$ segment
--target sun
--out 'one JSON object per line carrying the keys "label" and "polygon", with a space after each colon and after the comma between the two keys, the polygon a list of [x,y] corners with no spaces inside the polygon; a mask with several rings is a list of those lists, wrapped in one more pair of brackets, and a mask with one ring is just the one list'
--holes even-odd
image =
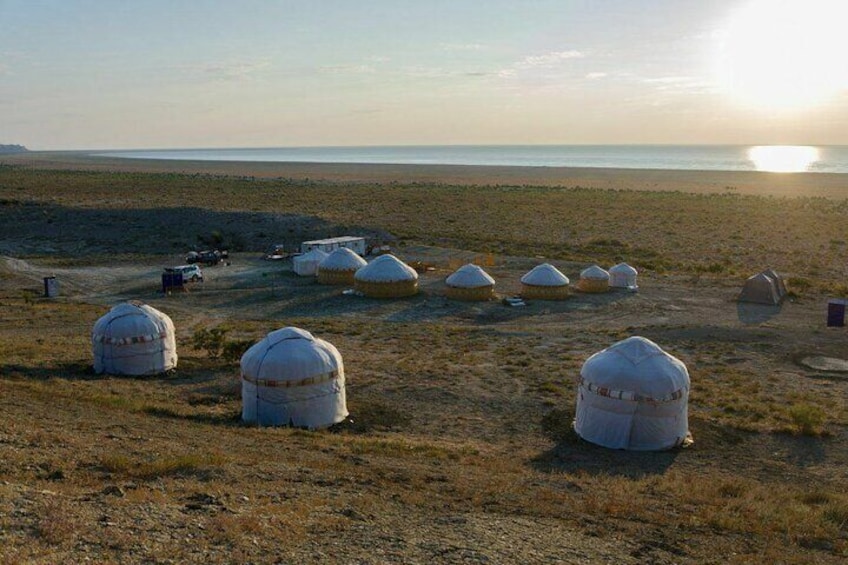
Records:
{"label": "sun", "polygon": [[815,107],[848,87],[848,34],[844,31],[848,19],[848,0],[747,0],[732,16],[722,35],[720,54],[720,74],[723,87],[732,97],[745,104],[765,109],[801,109]]}

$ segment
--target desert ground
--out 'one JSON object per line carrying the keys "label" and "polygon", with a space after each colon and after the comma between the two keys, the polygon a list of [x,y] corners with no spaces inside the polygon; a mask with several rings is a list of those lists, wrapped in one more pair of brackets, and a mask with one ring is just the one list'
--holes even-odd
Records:
{"label": "desert ground", "polygon": [[[124,161],[67,152],[0,156],[0,555],[5,563],[843,563],[848,555],[848,373],[807,362],[810,358],[848,359],[848,330],[825,327],[827,299],[848,296],[848,175],[546,169]],[[689,415],[693,446],[666,452],[636,453],[604,449],[581,440],[571,428],[579,370],[589,355],[633,334],[648,337],[687,364],[692,381]],[[242,425],[238,361],[192,345],[199,331],[219,328],[231,342],[249,343],[290,324],[334,343],[344,357],[350,418],[329,430],[265,429]],[[406,261],[426,263],[419,296],[396,300],[364,299],[295,275],[289,263],[261,259],[270,245],[345,234],[368,236]],[[111,306],[128,299],[141,300],[169,314],[177,328],[179,366],[170,374],[140,379],[93,374],[90,328]],[[575,294],[561,302],[531,301],[524,307],[450,301],[444,295],[444,278],[456,267],[474,260],[495,277],[500,297],[517,294],[520,276],[539,262],[552,262],[575,282],[582,268],[626,261],[640,270],[638,293]],[[182,263],[185,252],[214,245],[231,249],[230,263],[204,269],[205,280],[184,293],[161,294],[158,281],[163,266]],[[772,266],[789,280],[790,299],[775,308],[735,302],[745,277]],[[59,297],[42,297],[44,276],[57,276]]]}

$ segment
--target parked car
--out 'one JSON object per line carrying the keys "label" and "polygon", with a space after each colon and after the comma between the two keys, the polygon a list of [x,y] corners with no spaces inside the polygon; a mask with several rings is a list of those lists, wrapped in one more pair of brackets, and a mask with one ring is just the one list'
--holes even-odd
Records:
{"label": "parked car", "polygon": [[223,250],[213,249],[215,250],[192,251],[187,254],[185,259],[188,264],[200,263],[211,266],[216,265],[228,259],[228,250]]}
{"label": "parked car", "polygon": [[203,282],[203,273],[198,265],[180,265],[182,266],[168,267],[163,270],[167,273],[178,273],[182,274],[182,279],[184,283],[189,282]]}

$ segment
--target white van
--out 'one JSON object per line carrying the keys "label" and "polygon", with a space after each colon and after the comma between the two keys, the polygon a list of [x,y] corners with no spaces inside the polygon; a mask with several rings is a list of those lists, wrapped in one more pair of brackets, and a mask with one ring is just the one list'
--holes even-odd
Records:
{"label": "white van", "polygon": [[181,273],[182,277],[183,283],[190,282],[203,282],[203,273],[198,265],[180,265],[182,266],[168,267],[163,270],[167,273]]}

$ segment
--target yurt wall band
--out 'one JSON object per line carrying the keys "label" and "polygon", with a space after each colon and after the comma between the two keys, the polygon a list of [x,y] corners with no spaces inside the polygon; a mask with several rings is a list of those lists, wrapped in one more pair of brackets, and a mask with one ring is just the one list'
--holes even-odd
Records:
{"label": "yurt wall band", "polygon": [[291,326],[270,333],[262,340],[247,350],[241,360],[242,400],[243,404],[242,419],[246,422],[266,426],[293,426],[314,429],[326,427],[341,421],[347,416],[344,369],[341,355],[332,344],[316,338],[306,331]]}

